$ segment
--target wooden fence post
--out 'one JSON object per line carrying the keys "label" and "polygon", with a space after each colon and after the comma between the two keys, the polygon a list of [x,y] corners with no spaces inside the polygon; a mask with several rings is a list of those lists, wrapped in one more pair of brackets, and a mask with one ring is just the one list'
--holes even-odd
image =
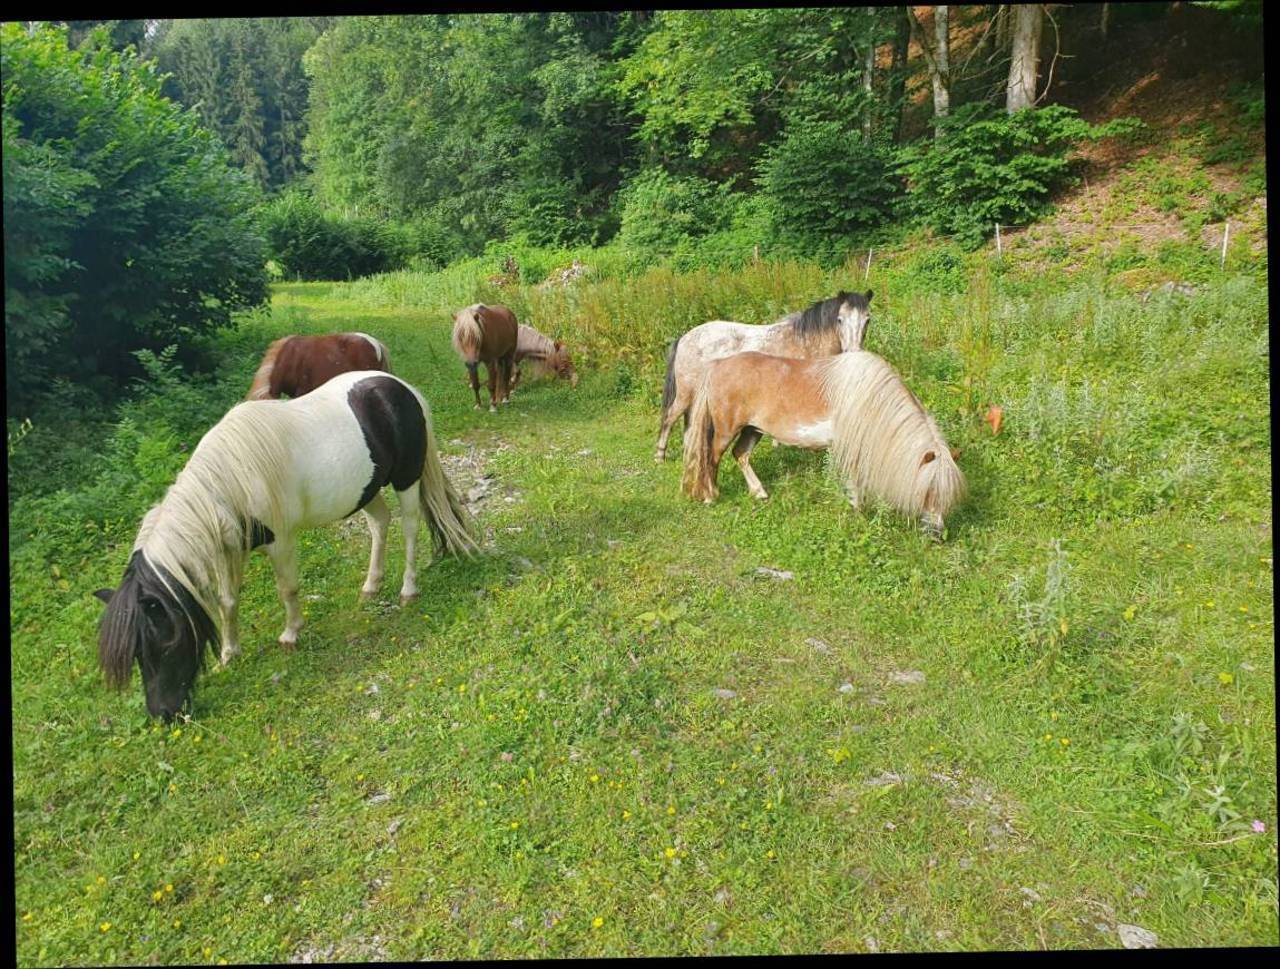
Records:
{"label": "wooden fence post", "polygon": [[1002,257],[1002,243],[1000,229],[1000,224],[996,222],[995,228],[998,256]]}
{"label": "wooden fence post", "polygon": [[1229,234],[1229,219],[1224,224],[1224,231],[1220,264],[1220,271],[1225,270],[1225,261],[1227,253]]}
{"label": "wooden fence post", "polygon": [[873,253],[873,248],[869,247],[867,260],[864,271],[864,283],[867,281]]}

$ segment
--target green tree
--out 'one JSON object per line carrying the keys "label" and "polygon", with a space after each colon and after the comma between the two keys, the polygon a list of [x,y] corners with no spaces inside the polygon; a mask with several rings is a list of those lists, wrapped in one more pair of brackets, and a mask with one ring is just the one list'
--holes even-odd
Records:
{"label": "green tree", "polygon": [[170,97],[197,110],[205,126],[218,135],[240,165],[265,189],[279,189],[301,174],[307,86],[302,57],[329,24],[330,18],[240,18],[171,21],[156,43],[156,55],[162,70],[168,74],[164,89]]}
{"label": "green tree", "polygon": [[0,25],[0,66],[3,76],[6,373],[10,401],[32,391],[51,373],[82,379],[95,375],[117,375],[133,365],[131,350],[186,342],[192,334],[231,324],[234,311],[261,303],[267,295],[264,248],[252,215],[258,199],[250,182],[231,167],[224,149],[198,122],[197,116],[164,98],[155,65],[109,48],[106,31],[79,50],[68,47],[65,28],[39,28],[32,34],[16,23]]}

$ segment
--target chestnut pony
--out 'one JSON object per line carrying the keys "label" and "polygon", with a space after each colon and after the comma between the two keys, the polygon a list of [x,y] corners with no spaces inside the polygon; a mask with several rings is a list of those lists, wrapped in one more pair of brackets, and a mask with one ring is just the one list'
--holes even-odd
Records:
{"label": "chestnut pony", "polygon": [[295,398],[308,393],[338,374],[358,370],[377,370],[390,372],[389,354],[384,344],[365,333],[354,332],[319,335],[292,335],[283,337],[270,344],[255,375],[246,400],[277,399],[284,395]]}
{"label": "chestnut pony", "polygon": [[854,508],[869,494],[920,520],[931,537],[942,538],[943,518],[964,494],[965,481],[934,420],[885,359],[867,351],[855,350],[824,358],[798,359],[746,352],[711,362],[696,394],[684,440],[684,472],[681,489],[690,497],[711,503],[718,495],[716,480],[719,460],[736,437],[733,453],[754,498],[768,497],[749,461],[751,450],[766,433],[785,445],[831,450],[832,464]]}
{"label": "chestnut pony", "polygon": [[455,313],[452,334],[452,345],[466,365],[475,400],[475,408],[480,409],[478,366],[481,361],[486,364],[491,412],[496,411],[497,402],[509,402],[511,378],[518,338],[518,323],[510,308],[499,305],[474,304]]}
{"label": "chestnut pony", "polygon": [[517,348],[514,360],[515,368],[510,388],[514,392],[522,376],[522,364],[528,360],[535,378],[549,373],[569,381],[572,387],[577,387],[578,377],[568,350],[561,341],[549,338],[531,326],[520,324],[518,328]]}

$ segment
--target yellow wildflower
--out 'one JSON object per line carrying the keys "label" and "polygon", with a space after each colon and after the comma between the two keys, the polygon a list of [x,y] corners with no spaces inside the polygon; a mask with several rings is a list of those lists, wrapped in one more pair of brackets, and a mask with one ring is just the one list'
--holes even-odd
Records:
{"label": "yellow wildflower", "polygon": [[100,931],[104,933],[110,930],[112,924],[108,921],[103,921],[99,926]]}
{"label": "yellow wildflower", "polygon": [[592,928],[598,929],[602,927],[604,923],[604,919],[598,916],[593,919],[592,924]]}
{"label": "yellow wildflower", "polygon": [[674,858],[676,855],[676,849],[673,847],[669,847],[665,849],[665,854],[668,859]]}

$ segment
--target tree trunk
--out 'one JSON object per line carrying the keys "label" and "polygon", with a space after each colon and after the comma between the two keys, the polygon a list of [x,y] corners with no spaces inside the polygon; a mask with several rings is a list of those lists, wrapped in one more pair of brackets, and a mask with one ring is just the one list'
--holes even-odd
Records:
{"label": "tree trunk", "polygon": [[928,37],[909,7],[904,8],[914,33],[928,64],[933,90],[935,138],[940,127],[941,120],[949,114],[949,53],[948,6],[936,6],[934,10],[935,19],[934,28],[937,45],[930,43]]}
{"label": "tree trunk", "polygon": [[1100,30],[1103,38],[1106,39],[1108,35],[1112,13],[1111,8],[1111,3],[1102,3],[1101,8]]}
{"label": "tree trunk", "polygon": [[863,88],[865,96],[865,103],[863,125],[863,133],[864,141],[869,143],[872,135],[874,103],[874,96],[873,83],[875,66],[876,44],[869,38],[867,46],[864,65]]}
{"label": "tree trunk", "polygon": [[1038,4],[1018,5],[1013,10],[1013,31],[1010,66],[1008,78],[1006,106],[1007,113],[1011,114],[1033,106],[1035,102],[1039,60],[1039,49],[1043,23],[1043,6]]}
{"label": "tree trunk", "polygon": [[949,7],[944,5],[934,7],[934,22],[936,43],[935,56],[937,67],[933,74],[934,113],[936,119],[946,117],[949,113],[950,94],[949,57]]}
{"label": "tree trunk", "polygon": [[902,122],[905,106],[906,67],[911,27],[910,11],[905,8],[898,18],[892,56],[889,101],[895,113],[895,123],[894,132],[895,142],[901,140]]}

